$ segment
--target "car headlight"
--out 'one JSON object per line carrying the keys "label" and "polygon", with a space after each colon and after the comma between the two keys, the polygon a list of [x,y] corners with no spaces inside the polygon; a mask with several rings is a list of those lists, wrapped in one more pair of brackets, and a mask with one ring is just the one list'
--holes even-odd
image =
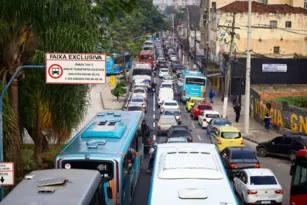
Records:
{"label": "car headlight", "polygon": [[145,108],[145,104],[143,104],[142,107]]}

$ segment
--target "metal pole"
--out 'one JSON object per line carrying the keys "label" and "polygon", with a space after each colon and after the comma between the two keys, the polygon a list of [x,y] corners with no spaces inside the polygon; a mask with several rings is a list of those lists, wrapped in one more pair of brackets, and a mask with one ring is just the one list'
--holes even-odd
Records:
{"label": "metal pole", "polygon": [[[26,68],[46,68],[46,66],[36,65],[27,65],[23,66],[20,66],[15,72],[11,78],[2,91],[1,95],[0,96],[0,162],[3,162],[4,157],[3,150],[3,99],[4,95],[8,89],[14,79],[21,69]],[[4,198],[4,188],[2,185],[1,190],[1,200],[5,199]]]}
{"label": "metal pole", "polygon": [[225,84],[224,97],[223,106],[223,110],[222,114],[223,118],[226,118],[227,114],[227,109],[228,97],[230,84],[231,72],[231,60],[233,48],[234,37],[235,21],[235,16],[236,14],[234,12],[233,17],[232,25],[231,38],[230,49],[228,63],[228,69],[226,75]]}
{"label": "metal pole", "polygon": [[196,66],[196,25],[194,25],[194,62],[193,69],[195,64]]}
{"label": "metal pole", "polygon": [[245,91],[245,95],[244,114],[244,134],[245,136],[249,134],[249,128],[250,110],[250,81],[251,63],[251,51],[250,53],[251,47],[251,18],[252,8],[252,4],[251,0],[249,0],[248,3],[248,29],[247,46],[247,50],[246,69],[246,76]]}

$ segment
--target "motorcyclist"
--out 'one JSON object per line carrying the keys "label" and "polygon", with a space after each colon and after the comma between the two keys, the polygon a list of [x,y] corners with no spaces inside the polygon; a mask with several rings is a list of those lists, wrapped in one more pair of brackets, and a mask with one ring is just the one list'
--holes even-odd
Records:
{"label": "motorcyclist", "polygon": [[153,81],[151,86],[152,90],[153,94],[156,90],[156,83],[154,82]]}

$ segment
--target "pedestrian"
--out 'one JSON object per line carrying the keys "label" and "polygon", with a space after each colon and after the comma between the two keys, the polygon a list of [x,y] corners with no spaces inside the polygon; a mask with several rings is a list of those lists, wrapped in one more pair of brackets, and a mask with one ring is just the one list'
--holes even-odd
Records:
{"label": "pedestrian", "polygon": [[241,105],[238,103],[238,105],[237,103],[235,107],[234,105],[234,109],[236,116],[235,120],[238,124],[239,121],[241,109]]}
{"label": "pedestrian", "polygon": [[147,172],[150,173],[152,168],[153,168],[153,165],[156,152],[156,145],[155,145],[149,150],[150,158],[148,166]]}
{"label": "pedestrian", "polygon": [[235,107],[237,104],[237,95],[233,95],[232,98],[233,107]]}
{"label": "pedestrian", "polygon": [[155,91],[156,87],[156,83],[154,82],[152,82],[151,89],[152,89],[152,93],[155,93],[156,89]]}
{"label": "pedestrian", "polygon": [[263,121],[264,123],[264,124],[266,131],[269,131],[269,128],[271,123],[271,119],[268,113],[267,113]]}
{"label": "pedestrian", "polygon": [[209,93],[210,102],[213,103],[214,103],[214,98],[216,94],[214,90],[212,88]]}

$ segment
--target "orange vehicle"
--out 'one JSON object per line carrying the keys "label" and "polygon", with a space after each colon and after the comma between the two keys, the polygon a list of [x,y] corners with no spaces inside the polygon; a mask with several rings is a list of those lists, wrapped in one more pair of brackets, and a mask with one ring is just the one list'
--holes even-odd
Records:
{"label": "orange vehicle", "polygon": [[142,50],[140,53],[139,58],[139,62],[150,63],[153,70],[154,66],[154,53],[152,51],[148,50]]}

